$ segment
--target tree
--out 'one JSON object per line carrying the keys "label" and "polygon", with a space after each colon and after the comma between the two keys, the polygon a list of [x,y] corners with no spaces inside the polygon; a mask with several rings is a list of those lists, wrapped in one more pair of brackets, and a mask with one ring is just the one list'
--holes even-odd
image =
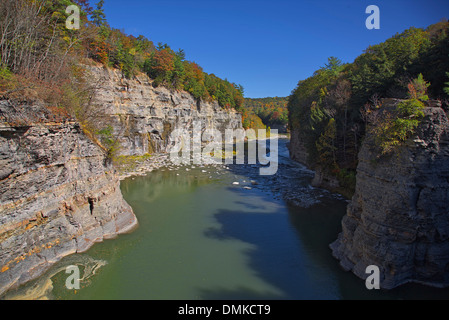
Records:
{"label": "tree", "polygon": [[331,86],[329,93],[326,97],[328,108],[330,104],[331,111],[335,107],[339,111],[343,110],[344,115],[342,120],[343,128],[342,132],[343,140],[343,156],[346,161],[346,137],[348,130],[348,103],[352,93],[351,88],[351,83],[347,79],[343,78],[339,78],[335,85]]}
{"label": "tree", "polygon": [[155,80],[155,85],[157,86],[163,84],[169,84],[174,68],[175,68],[174,61],[175,56],[173,52],[170,48],[164,48],[164,49],[156,51],[152,53],[150,58],[146,60],[144,66],[144,70],[151,78]]}
{"label": "tree", "polygon": [[326,126],[324,131],[319,138],[316,143],[316,147],[319,154],[319,160],[320,164],[325,165],[327,168],[335,164],[336,164],[336,156],[335,152],[336,152],[335,142],[337,130],[335,121],[332,117]]}
{"label": "tree", "polygon": [[392,112],[387,111],[383,113],[383,117],[372,130],[373,131],[376,143],[381,149],[380,155],[386,154],[392,151],[396,147],[408,139],[418,126],[421,120],[424,116],[423,110],[425,106],[423,102],[428,100],[427,91],[429,85],[423,78],[422,73],[417,78],[411,81],[408,86],[410,99],[401,101]]}
{"label": "tree", "polygon": [[81,8],[86,14],[91,15],[93,10],[93,9],[89,4],[88,0],[74,0],[74,1],[77,5],[81,7]]}
{"label": "tree", "polygon": [[183,49],[179,49],[176,53],[176,55],[179,59],[180,61],[184,61],[185,59],[185,51]]}
{"label": "tree", "polygon": [[341,60],[333,56],[332,56],[328,58],[328,62],[322,69],[326,70],[328,72],[333,76],[336,77],[342,70],[343,64]]}
{"label": "tree", "polygon": [[106,24],[106,16],[103,9],[104,1],[105,0],[100,0],[96,5],[96,9],[92,11],[92,13],[91,18],[93,23],[98,27],[103,26]]}
{"label": "tree", "polygon": [[243,96],[244,94],[244,88],[241,84],[237,84],[233,83],[234,88]]}
{"label": "tree", "polygon": [[183,85],[186,73],[185,72],[184,64],[183,63],[185,55],[181,48],[176,54],[174,58],[174,69],[172,73],[171,80],[171,85],[176,89],[183,89]]}
{"label": "tree", "polygon": [[411,81],[408,85],[409,95],[410,99],[416,99],[422,101],[426,101],[429,99],[427,93],[428,87],[431,85],[425,81],[422,74],[420,73],[417,78]]}

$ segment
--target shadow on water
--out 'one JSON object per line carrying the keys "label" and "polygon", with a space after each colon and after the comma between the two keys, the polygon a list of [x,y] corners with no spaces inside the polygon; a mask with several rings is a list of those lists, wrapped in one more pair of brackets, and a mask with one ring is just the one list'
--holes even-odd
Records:
{"label": "shadow on water", "polygon": [[[336,226],[338,222],[338,216],[330,217],[331,213],[323,213],[321,208],[317,208],[318,212],[308,212],[306,218],[297,212],[297,208],[288,208],[287,213],[285,207],[278,212],[259,212],[243,213],[238,211],[220,210],[215,215],[222,229],[208,229],[205,234],[216,239],[227,240],[234,238],[255,245],[256,249],[246,252],[249,256],[250,266],[260,278],[276,287],[282,292],[282,296],[275,297],[255,295],[242,288],[234,292],[226,291],[204,291],[202,296],[206,299],[224,298],[229,299],[251,298],[272,299],[340,299],[336,284],[328,270],[330,251],[328,247],[330,236],[322,237],[322,235],[337,234]],[[248,205],[249,210],[254,206]]]}
{"label": "shadow on water", "polygon": [[[449,289],[434,288],[416,284],[407,284],[392,290],[367,290],[363,281],[350,272],[345,272],[333,256],[329,247],[341,231],[341,220],[346,211],[347,203],[344,198],[322,190],[310,188],[310,171],[292,161],[284,155],[280,157],[278,173],[274,176],[261,177],[257,175],[259,166],[242,166],[230,165],[231,172],[258,180],[262,186],[258,190],[270,193],[271,198],[276,199],[280,189],[285,201],[280,200],[284,207],[280,212],[266,213],[261,205],[238,200],[238,204],[244,205],[252,213],[221,209],[215,215],[222,229],[210,229],[205,232],[206,236],[222,240],[237,239],[255,245],[256,249],[248,252],[250,265],[260,278],[276,287],[282,291],[283,297],[264,297],[243,287],[235,291],[223,290],[202,290],[202,296],[206,299],[239,299],[243,298],[278,299],[449,299]],[[289,193],[285,189],[295,189],[299,189],[292,195],[302,197],[306,194],[306,201],[301,202],[306,206],[294,205],[288,198]],[[320,201],[314,202],[308,201],[307,196],[318,197]],[[280,141],[280,150],[285,151],[285,141]],[[228,188],[236,193],[242,190]]]}
{"label": "shadow on water", "polygon": [[449,299],[449,289],[442,289],[432,288],[416,284],[408,284],[390,291],[366,289],[364,281],[358,278],[350,272],[345,272],[332,256],[329,244],[334,241],[341,230],[340,222],[345,210],[345,204],[327,200],[320,204],[307,209],[289,205],[286,206],[287,216],[281,212],[254,211],[256,206],[247,203],[247,208],[253,211],[252,213],[219,209],[215,216],[221,227],[220,229],[212,228],[205,232],[205,236],[225,241],[235,239],[254,245],[254,249],[247,252],[249,266],[259,278],[277,288],[283,294],[279,296],[261,294],[244,287],[233,290],[212,289],[200,290],[202,299],[281,299],[286,300],[317,299],[350,299],[354,300],[373,299]]}

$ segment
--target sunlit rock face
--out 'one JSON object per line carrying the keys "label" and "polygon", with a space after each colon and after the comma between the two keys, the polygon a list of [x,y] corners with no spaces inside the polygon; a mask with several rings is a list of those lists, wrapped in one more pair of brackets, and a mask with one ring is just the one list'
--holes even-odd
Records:
{"label": "sunlit rock face", "polygon": [[419,126],[414,136],[390,155],[379,157],[372,140],[369,136],[364,141],[359,156],[356,191],[342,221],[342,232],[331,246],[334,255],[340,262],[344,269],[350,270],[361,278],[367,278],[366,267],[373,264],[380,268],[380,287],[390,289],[408,282],[416,282],[438,287],[449,286],[449,123],[444,110],[438,107],[426,107],[425,118]]}
{"label": "sunlit rock face", "polygon": [[106,164],[104,151],[83,133],[78,123],[65,116],[56,115],[44,107],[37,105],[13,105],[7,101],[0,101],[0,295],[9,289],[15,287],[39,276],[53,264],[66,255],[87,250],[92,244],[131,230],[138,224],[131,208],[122,197],[118,179],[112,167]]}
{"label": "sunlit rock face", "polygon": [[140,155],[167,152],[175,143],[171,137],[171,133],[177,129],[187,129],[192,130],[195,124],[199,124],[202,131],[206,128],[218,130],[224,135],[226,129],[235,129],[242,128],[242,116],[234,110],[223,109],[216,101],[209,102],[195,99],[190,93],[183,91],[170,90],[164,87],[153,87],[152,80],[142,73],[131,80],[123,78],[120,71],[103,67],[89,66],[89,70],[94,82],[100,84],[96,92],[95,102],[101,106],[107,114],[111,115],[114,134],[118,139],[120,146],[118,152],[122,155]]}

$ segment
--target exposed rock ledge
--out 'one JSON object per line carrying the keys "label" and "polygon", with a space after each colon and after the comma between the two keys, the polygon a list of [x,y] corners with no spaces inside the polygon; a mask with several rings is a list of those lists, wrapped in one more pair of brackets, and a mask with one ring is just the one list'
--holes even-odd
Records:
{"label": "exposed rock ledge", "polygon": [[342,232],[331,246],[334,255],[340,262],[344,269],[353,271],[359,278],[366,278],[365,270],[368,265],[378,265],[381,275],[380,284],[382,288],[390,289],[408,282],[416,282],[438,287],[449,286],[449,123],[446,115],[442,109],[437,107],[429,107],[424,110],[426,116],[420,125],[414,138],[407,141],[407,145],[400,148],[391,157],[384,157],[375,161],[376,155],[371,141],[367,137],[360,152],[355,194],[342,221]]}
{"label": "exposed rock ledge", "polygon": [[170,90],[164,87],[153,88],[153,80],[144,74],[140,74],[131,80],[123,78],[120,71],[99,66],[89,66],[93,81],[101,84],[96,93],[96,103],[102,106],[107,114],[111,117],[115,135],[118,139],[120,146],[119,151],[120,155],[140,155],[158,153],[165,153],[174,143],[170,138],[170,133],[176,129],[185,129],[192,130],[192,124],[196,122],[201,123],[202,128],[216,129],[224,134],[225,129],[231,129],[242,128],[242,122],[241,115],[234,110],[226,110],[219,106],[217,101],[210,101],[196,100],[189,92]]}
{"label": "exposed rock ledge", "polygon": [[0,101],[0,296],[6,291],[39,276],[53,264],[63,257],[73,253],[86,251],[92,244],[131,230],[137,226],[137,220],[130,206],[124,201],[119,186],[119,181],[112,168],[106,166],[103,152],[82,131],[77,123],[68,121],[67,118],[56,116],[45,108],[34,105],[13,106],[8,101]]}

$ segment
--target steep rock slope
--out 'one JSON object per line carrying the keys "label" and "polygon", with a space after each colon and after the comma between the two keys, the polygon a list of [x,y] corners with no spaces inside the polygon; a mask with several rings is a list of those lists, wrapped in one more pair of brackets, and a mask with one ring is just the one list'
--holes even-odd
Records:
{"label": "steep rock slope", "polygon": [[210,102],[195,99],[190,93],[183,91],[173,91],[163,87],[153,88],[151,79],[142,74],[133,79],[125,79],[118,70],[95,66],[90,66],[90,71],[95,82],[100,84],[96,97],[96,102],[103,107],[113,120],[114,133],[120,144],[119,154],[124,155],[139,155],[166,152],[173,142],[170,138],[170,133],[176,129],[186,129],[191,130],[194,122],[200,122],[202,129],[209,128],[219,129],[223,134],[226,129],[242,128],[242,122],[241,115],[233,110],[226,110],[220,107],[216,101]]}
{"label": "steep rock slope", "polygon": [[14,105],[7,101],[0,101],[0,295],[10,288],[15,287],[39,276],[53,264],[66,255],[87,250],[94,243],[131,230],[138,224],[131,207],[123,200],[119,186],[119,181],[111,167],[105,166],[105,156],[101,149],[83,133],[78,123],[71,121],[66,116],[60,116],[39,105]]}
{"label": "steep rock slope", "polygon": [[368,265],[379,266],[381,275],[380,284],[382,288],[390,289],[408,282],[416,282],[440,287],[449,285],[449,122],[443,109],[436,107],[427,107],[425,111],[425,116],[413,138],[391,155],[376,160],[376,153],[372,139],[366,138],[360,151],[357,172],[356,191],[342,221],[342,232],[331,246],[334,255],[340,262],[344,269],[350,270],[361,278],[366,278],[365,270]]}

